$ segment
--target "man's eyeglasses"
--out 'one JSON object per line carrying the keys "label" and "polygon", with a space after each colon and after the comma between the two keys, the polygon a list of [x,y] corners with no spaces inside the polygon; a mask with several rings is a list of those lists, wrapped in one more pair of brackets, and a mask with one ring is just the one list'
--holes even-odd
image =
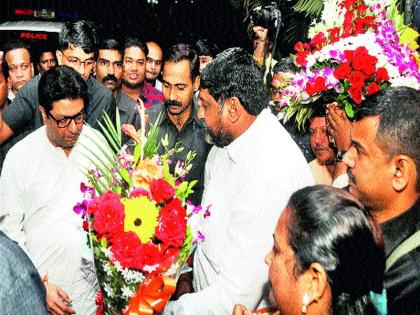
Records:
{"label": "man's eyeglasses", "polygon": [[71,56],[67,56],[63,51],[62,55],[67,59],[67,61],[75,67],[80,67],[83,63],[84,67],[92,67],[94,66],[96,62],[92,59],[88,59],[84,61],[81,61],[79,58]]}
{"label": "man's eyeglasses", "polygon": [[47,112],[47,116],[48,116],[54,120],[57,124],[58,128],[65,128],[69,126],[72,120],[77,124],[79,124],[83,123],[84,119],[84,112],[82,111],[72,116],[66,116],[60,119],[55,118],[50,112]]}

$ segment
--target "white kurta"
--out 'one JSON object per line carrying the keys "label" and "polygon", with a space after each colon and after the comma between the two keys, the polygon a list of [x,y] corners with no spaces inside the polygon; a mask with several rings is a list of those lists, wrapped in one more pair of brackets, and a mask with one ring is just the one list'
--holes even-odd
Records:
{"label": "white kurta", "polygon": [[87,240],[87,234],[83,231],[81,218],[73,212],[73,206],[83,198],[80,188],[80,182],[87,182],[82,170],[84,166],[89,166],[89,162],[85,156],[86,151],[81,144],[87,142],[86,134],[95,137],[93,129],[84,125],[78,141],[67,157],[62,149],[51,144],[46,135],[45,125],[35,131],[16,144],[7,154],[0,179],[0,229],[17,242],[26,251],[41,275],[48,274],[49,282],[62,288],[74,302],[71,306],[78,314],[85,315],[94,314],[96,309],[94,296],[98,287],[96,277],[89,265],[82,257],[82,249]]}
{"label": "white kurta", "polygon": [[205,223],[203,230],[206,240],[196,249],[194,263],[194,286],[196,293],[184,295],[178,301],[169,303],[165,309],[164,314],[218,314],[231,314],[235,303],[245,304],[249,309],[255,309],[261,301],[268,278],[268,268],[264,262],[265,255],[271,250],[273,243],[273,233],[278,219],[292,193],[300,188],[314,184],[314,180],[306,161],[296,144],[267,108],[257,118],[247,131],[225,148],[212,147],[206,163],[205,186],[202,204],[205,206],[211,204],[211,215]]}

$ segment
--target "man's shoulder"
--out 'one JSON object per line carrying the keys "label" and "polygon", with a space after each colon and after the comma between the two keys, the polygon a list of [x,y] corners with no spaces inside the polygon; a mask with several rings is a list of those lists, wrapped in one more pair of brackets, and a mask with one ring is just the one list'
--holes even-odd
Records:
{"label": "man's shoulder", "polygon": [[39,145],[40,145],[39,141],[45,134],[45,126],[42,127],[37,129],[30,133],[22,139],[15,144],[9,151],[7,155],[16,155],[16,154],[20,155],[25,152],[24,156],[28,156],[29,153],[33,152],[34,149],[39,149]]}
{"label": "man's shoulder", "polygon": [[88,88],[88,92],[92,95],[92,99],[97,99],[101,98],[108,97],[112,98],[113,96],[112,91],[106,87],[101,83],[93,77],[91,76],[87,81]]}

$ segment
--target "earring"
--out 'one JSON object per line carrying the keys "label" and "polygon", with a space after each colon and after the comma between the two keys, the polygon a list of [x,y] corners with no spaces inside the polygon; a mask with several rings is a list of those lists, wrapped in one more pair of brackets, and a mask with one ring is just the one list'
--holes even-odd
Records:
{"label": "earring", "polygon": [[310,301],[309,300],[309,295],[310,294],[306,293],[303,295],[302,304],[302,308],[301,310],[302,314],[306,314],[307,313],[307,309]]}

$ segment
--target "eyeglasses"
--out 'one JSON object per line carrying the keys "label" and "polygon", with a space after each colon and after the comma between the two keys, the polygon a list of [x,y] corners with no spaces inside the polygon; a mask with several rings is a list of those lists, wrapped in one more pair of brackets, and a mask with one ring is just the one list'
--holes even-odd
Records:
{"label": "eyeglasses", "polygon": [[82,61],[78,58],[76,57],[68,56],[62,52],[62,55],[66,58],[69,63],[75,67],[80,67],[83,63],[84,67],[92,67],[94,66],[96,62],[92,59],[88,59],[84,61]]}
{"label": "eyeglasses", "polygon": [[69,126],[72,120],[77,124],[79,124],[83,123],[84,114],[83,110],[75,115],[71,116],[66,116],[60,119],[55,118],[50,112],[47,112],[47,116],[51,117],[57,124],[58,128],[65,128]]}

